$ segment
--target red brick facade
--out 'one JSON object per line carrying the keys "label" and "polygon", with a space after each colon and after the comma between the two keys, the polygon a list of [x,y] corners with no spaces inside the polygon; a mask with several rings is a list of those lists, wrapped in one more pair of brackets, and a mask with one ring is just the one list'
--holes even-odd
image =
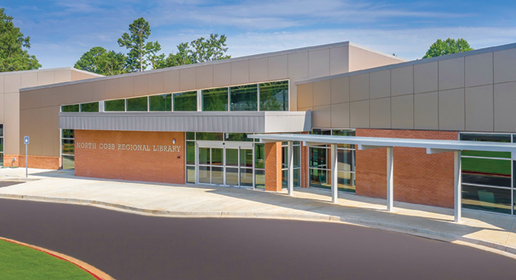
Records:
{"label": "red brick facade", "polygon": [[[53,169],[58,170],[60,167],[60,158],[58,157],[33,156],[29,155],[28,160],[28,164],[29,168]],[[4,167],[25,167],[25,155],[4,155]],[[15,158],[15,161],[12,159]]]}
{"label": "red brick facade", "polygon": [[[144,132],[122,131],[105,131],[75,130],[75,175],[79,176],[141,181],[159,182],[181,184],[185,184],[185,136],[183,132]],[[173,144],[174,138],[176,142]]]}
{"label": "red brick facade", "polygon": [[273,143],[265,143],[265,190],[270,191],[282,191],[282,142],[275,142]]}
{"label": "red brick facade", "polygon": [[[454,186],[454,159],[453,152],[427,155],[424,148],[407,148],[395,147],[393,152],[394,158],[394,200],[399,201],[443,207],[453,208]],[[386,198],[386,148],[356,151],[356,194],[371,197]],[[356,129],[356,136],[396,138],[428,139],[445,140],[458,140],[458,132],[410,130]]]}

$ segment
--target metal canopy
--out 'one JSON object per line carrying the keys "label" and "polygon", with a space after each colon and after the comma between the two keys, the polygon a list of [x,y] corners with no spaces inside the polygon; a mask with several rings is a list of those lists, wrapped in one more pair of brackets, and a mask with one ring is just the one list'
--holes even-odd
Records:
{"label": "metal canopy", "polygon": [[309,131],[311,127],[311,112],[271,111],[243,111],[219,112],[201,111],[187,112],[175,111],[173,112],[98,112],[92,113],[80,112],[60,112],[59,117],[59,124],[61,129],[109,130],[134,131],[175,131],[182,132],[186,131],[201,132],[240,133],[261,133],[296,132]]}
{"label": "metal canopy", "polygon": [[[382,148],[387,148],[387,211],[393,211],[393,176],[394,172],[393,159],[393,147],[425,148],[428,155],[431,154],[445,152],[454,152],[454,218],[455,222],[460,222],[461,218],[461,198],[462,190],[461,163],[460,154],[462,150],[511,152],[511,158],[516,160],[516,143],[510,143],[486,142],[464,141],[440,140],[414,139],[382,138],[368,137],[344,136],[314,135],[302,134],[257,134],[248,136],[249,138],[258,139],[263,142],[277,142],[288,141],[290,146],[292,141],[299,141],[304,142],[304,145],[316,145],[331,144],[331,163],[332,178],[331,182],[332,196],[332,200],[335,204],[338,198],[337,173],[337,161],[336,148],[337,144],[356,144],[358,150],[362,150]],[[293,182],[289,179],[289,194],[292,195],[293,191]],[[293,178],[293,170],[289,164],[289,178]]]}

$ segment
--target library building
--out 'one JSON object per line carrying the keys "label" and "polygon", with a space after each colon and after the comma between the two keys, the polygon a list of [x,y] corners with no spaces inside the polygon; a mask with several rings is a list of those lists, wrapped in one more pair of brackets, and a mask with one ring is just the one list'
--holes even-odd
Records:
{"label": "library building", "polygon": [[387,209],[392,209],[393,200],[455,209],[455,219],[459,222],[462,208],[467,208],[513,215],[516,207],[516,43],[438,57],[409,61],[349,42],[331,44],[106,77],[71,68],[63,68],[0,73],[0,161],[4,167],[25,167],[24,135],[30,137],[27,159],[29,167],[49,169],[74,169],[75,176],[179,184],[193,184],[260,189],[267,191],[287,191],[290,195],[298,188],[324,188],[336,203],[340,192],[387,199]]}

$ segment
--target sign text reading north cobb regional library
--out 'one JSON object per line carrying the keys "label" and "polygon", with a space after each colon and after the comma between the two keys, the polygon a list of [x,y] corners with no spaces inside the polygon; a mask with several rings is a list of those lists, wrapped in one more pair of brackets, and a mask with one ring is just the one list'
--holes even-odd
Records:
{"label": "sign text reading north cobb regional library", "polygon": [[76,149],[88,149],[111,150],[129,151],[158,152],[181,152],[181,146],[177,145],[153,145],[139,144],[126,144],[104,143],[98,143],[76,142]]}

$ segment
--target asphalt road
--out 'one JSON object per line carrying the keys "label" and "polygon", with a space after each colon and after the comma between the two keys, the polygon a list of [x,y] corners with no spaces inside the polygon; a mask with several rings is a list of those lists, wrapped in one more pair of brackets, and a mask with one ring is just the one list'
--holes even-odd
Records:
{"label": "asphalt road", "polygon": [[151,217],[118,212],[93,207],[0,199],[0,236],[43,247],[69,255],[89,263],[118,279],[469,279],[516,279],[516,260],[468,247],[385,231],[341,224],[292,221],[249,219],[191,219]]}

